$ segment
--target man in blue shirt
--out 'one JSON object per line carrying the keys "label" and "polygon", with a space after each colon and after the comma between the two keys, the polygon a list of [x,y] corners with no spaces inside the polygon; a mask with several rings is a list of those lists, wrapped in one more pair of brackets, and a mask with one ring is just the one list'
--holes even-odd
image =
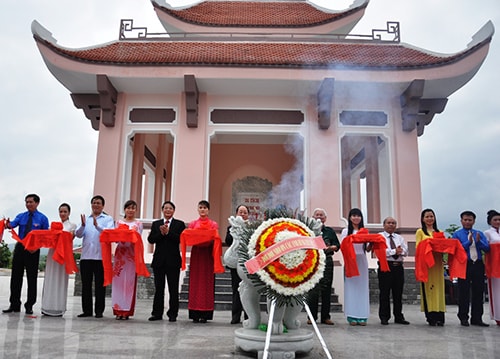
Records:
{"label": "man in blue shirt", "polygon": [[[24,304],[27,315],[33,314],[33,306],[36,302],[37,296],[37,280],[40,250],[32,252],[25,250],[22,243],[17,242],[13,253],[10,286],[10,307],[1,312],[6,313],[19,312],[21,305],[21,295],[24,271],[26,268],[27,286],[27,300]],[[35,194],[28,194],[25,198],[25,204],[27,211],[17,215],[13,221],[6,219],[6,227],[11,229],[19,227],[19,237],[23,240],[31,230],[45,230],[49,228],[49,222],[47,217],[37,210],[41,198]]]}
{"label": "man in blue shirt", "polygon": [[471,303],[471,319],[470,324],[485,327],[490,326],[482,321],[485,271],[482,252],[488,252],[490,248],[487,240],[485,236],[482,232],[472,228],[475,222],[476,216],[472,211],[463,211],[460,216],[463,228],[454,233],[453,238],[459,239],[467,254],[468,258],[467,264],[466,279],[458,279],[459,302],[458,305],[458,317],[462,326],[469,326],[469,306]]}
{"label": "man in blue shirt", "polygon": [[[82,250],[80,262],[80,271],[82,283],[82,307],[83,313],[79,314],[78,317],[91,317],[95,311],[95,318],[102,318],[105,306],[104,270],[103,266],[100,239],[100,235],[104,229],[109,229],[114,228],[114,221],[112,217],[108,215],[103,211],[105,203],[104,197],[97,195],[91,199],[91,205],[92,213],[88,216],[81,214],[81,224],[75,233],[76,237],[82,238]],[[93,309],[92,290],[92,283],[94,280],[95,302],[95,306]]]}

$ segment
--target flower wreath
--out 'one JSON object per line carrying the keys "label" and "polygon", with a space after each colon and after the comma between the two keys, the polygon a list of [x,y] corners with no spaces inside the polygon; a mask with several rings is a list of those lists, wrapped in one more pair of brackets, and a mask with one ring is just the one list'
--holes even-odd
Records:
{"label": "flower wreath", "polygon": [[[258,291],[269,299],[274,300],[278,306],[288,305],[296,303],[302,305],[308,292],[313,289],[323,276],[326,258],[323,250],[309,248],[293,250],[279,257],[251,275],[244,264],[248,261],[274,244],[293,237],[314,237],[321,234],[320,227],[317,220],[304,217],[296,219],[287,216],[271,218],[261,223],[248,224],[242,234],[239,250],[239,263],[247,276],[251,280]],[[274,214],[287,214],[282,211],[278,211]]]}

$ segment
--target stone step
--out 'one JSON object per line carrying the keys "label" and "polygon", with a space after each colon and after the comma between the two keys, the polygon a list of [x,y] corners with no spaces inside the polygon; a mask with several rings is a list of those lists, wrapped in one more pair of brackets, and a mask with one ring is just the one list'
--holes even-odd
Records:
{"label": "stone step", "polygon": [[[231,301],[232,297],[232,292],[231,290],[227,291],[225,290],[221,291],[219,286],[216,286],[215,291],[215,301]],[[184,299],[188,299],[189,294],[188,290],[184,290],[180,292],[179,297],[181,300]],[[338,303],[338,295],[334,294],[332,294],[331,299],[331,303],[333,304]],[[263,295],[261,301],[265,303],[265,298]]]}
{"label": "stone step", "polygon": [[[215,279],[215,301],[214,310],[231,310],[232,304],[232,292],[230,271],[226,270],[224,273],[216,274]],[[186,272],[181,288],[179,304],[181,309],[187,309],[189,293],[189,268]],[[332,288],[331,305],[331,312],[342,312],[342,306],[338,301],[338,296]],[[264,312],[267,308],[265,296],[261,296],[260,307]]]}
{"label": "stone step", "polygon": [[[231,300],[227,301],[222,301],[218,300],[220,301],[215,301],[214,310],[219,310],[230,311],[232,308],[232,304]],[[342,310],[342,305],[338,303],[331,303],[330,308],[330,312],[341,313],[343,309]],[[186,299],[180,299],[179,302],[179,308],[183,309],[187,309],[188,307],[188,300]],[[267,310],[267,306],[265,302],[261,302],[260,305],[261,311],[265,312]],[[321,303],[318,308],[318,312],[322,311],[321,310]]]}
{"label": "stone step", "polygon": [[[231,294],[231,288],[230,271],[216,275],[216,291],[218,295],[216,299],[217,303],[215,304],[217,310],[230,310]],[[420,283],[416,281],[413,268],[405,268],[405,284],[403,296],[403,304],[420,304]],[[148,268],[152,277],[138,277],[137,288],[137,299],[148,299],[152,300],[154,296],[154,283],[153,272],[148,263]],[[377,271],[372,268],[369,272],[370,302],[377,305],[379,296]],[[331,303],[332,312],[342,312],[342,305],[338,303],[338,296],[333,289]],[[181,294],[181,300],[187,300],[189,277],[189,272],[187,272],[182,285]],[[73,296],[81,296],[81,282],[80,273],[75,274],[75,283],[73,291]],[[455,304],[456,299],[456,295],[450,294],[447,289],[446,298],[447,304]],[[111,291],[111,286],[106,287],[106,296],[110,297]],[[450,287],[455,290],[457,289],[447,283],[447,288]],[[188,306],[186,301],[185,307]]]}

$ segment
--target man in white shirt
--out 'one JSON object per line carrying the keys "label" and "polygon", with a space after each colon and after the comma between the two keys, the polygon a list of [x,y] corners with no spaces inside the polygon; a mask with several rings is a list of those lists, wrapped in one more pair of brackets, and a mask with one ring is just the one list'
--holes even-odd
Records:
{"label": "man in white shirt", "polygon": [[404,238],[395,232],[397,225],[397,221],[391,217],[387,217],[383,223],[384,231],[379,233],[385,237],[387,246],[386,255],[390,270],[389,272],[382,272],[379,264],[378,274],[379,288],[380,292],[379,297],[379,316],[382,325],[387,325],[391,316],[390,309],[390,296],[392,291],[393,307],[393,314],[395,319],[395,323],[407,325],[411,323],[406,321],[402,312],[402,297],[404,282],[404,274],[403,259],[408,253],[408,248]]}
{"label": "man in white shirt", "polygon": [[[103,266],[100,239],[100,235],[103,230],[114,228],[114,221],[112,217],[103,212],[105,201],[102,196],[96,195],[91,200],[91,205],[92,213],[88,216],[81,214],[81,224],[75,233],[76,237],[82,238],[82,250],[80,262],[80,271],[82,283],[82,307],[83,313],[79,314],[78,317],[91,317],[95,311],[95,318],[102,318],[105,306],[104,270]],[[95,307],[93,311],[92,288],[92,284],[93,280],[95,291]]]}

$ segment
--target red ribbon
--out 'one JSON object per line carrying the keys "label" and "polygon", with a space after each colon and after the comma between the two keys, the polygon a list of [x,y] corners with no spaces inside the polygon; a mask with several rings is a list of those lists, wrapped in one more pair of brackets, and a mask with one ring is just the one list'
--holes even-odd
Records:
{"label": "red ribbon", "polygon": [[486,274],[488,278],[500,278],[500,243],[490,243],[490,251],[486,253],[485,258]]}
{"label": "red ribbon", "polygon": [[448,253],[449,276],[453,278],[458,278],[465,279],[466,277],[467,255],[462,245],[458,239],[452,238],[448,239],[444,236],[444,232],[433,232],[433,237],[424,240],[419,243],[416,248],[415,261],[415,272],[416,280],[422,282],[428,282],[428,269],[436,264],[435,262],[433,253]]}
{"label": "red ribbon", "polygon": [[3,239],[3,235],[5,226],[5,219],[1,219],[3,220],[0,220],[0,243]]}
{"label": "red ribbon", "polygon": [[187,228],[181,233],[180,240],[182,259],[182,270],[186,270],[186,256],[187,246],[192,246],[207,243],[213,241],[213,248],[212,253],[214,264],[214,273],[224,273],[225,271],[221,258],[222,254],[222,242],[217,230],[213,229],[201,229]]}
{"label": "red ribbon", "polygon": [[254,274],[259,270],[265,267],[280,257],[292,251],[300,249],[316,249],[318,250],[327,248],[321,236],[317,237],[296,236],[298,237],[288,238],[282,241],[275,243],[251,259],[245,262],[245,266],[250,274]]}
{"label": "red ribbon", "polygon": [[370,234],[366,228],[362,228],[357,233],[348,236],[343,239],[340,247],[344,259],[345,273],[345,277],[350,277],[359,276],[359,271],[356,260],[356,255],[353,244],[356,243],[371,243],[373,252],[374,252],[380,264],[380,269],[385,272],[390,271],[387,260],[386,253],[387,246],[385,237],[380,234]]}
{"label": "red ribbon", "polygon": [[100,238],[104,271],[104,287],[112,283],[113,273],[111,243],[116,242],[129,242],[134,244],[134,257],[136,274],[140,276],[149,277],[150,275],[149,271],[148,271],[144,261],[144,251],[142,237],[136,230],[130,229],[128,225],[124,224],[120,224],[119,227],[112,229],[104,229],[101,234]]}
{"label": "red ribbon", "polygon": [[79,272],[73,255],[73,234],[63,230],[63,224],[60,222],[52,222],[49,230],[31,230],[24,239],[20,238],[14,229],[11,229],[11,234],[12,238],[21,243],[25,249],[32,252],[42,248],[55,248],[53,259],[58,263],[65,266],[65,270],[67,274]]}

